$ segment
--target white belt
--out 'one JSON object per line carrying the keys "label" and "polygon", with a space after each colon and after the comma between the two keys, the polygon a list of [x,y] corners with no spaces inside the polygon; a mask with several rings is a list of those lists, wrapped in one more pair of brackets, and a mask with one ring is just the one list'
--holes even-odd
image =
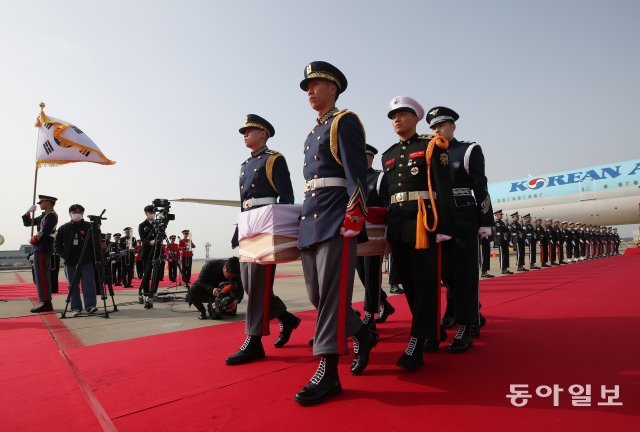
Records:
{"label": "white belt", "polygon": [[[428,191],[412,191],[408,192],[399,192],[391,195],[391,204],[395,204],[407,201],[416,201],[420,196],[424,199],[429,199],[430,196]],[[434,191],[434,199],[438,198]]]}
{"label": "white belt", "polygon": [[262,205],[275,204],[278,200],[274,197],[266,197],[264,198],[253,198],[245,200],[242,202],[242,206],[244,209],[248,209],[253,207],[255,206]]}
{"label": "white belt", "polygon": [[345,178],[337,177],[328,177],[326,178],[318,178],[310,180],[305,182],[305,192],[317,189],[329,187],[347,187],[347,181]]}
{"label": "white belt", "polygon": [[469,188],[453,188],[452,192],[454,196],[455,195],[471,195],[471,189]]}

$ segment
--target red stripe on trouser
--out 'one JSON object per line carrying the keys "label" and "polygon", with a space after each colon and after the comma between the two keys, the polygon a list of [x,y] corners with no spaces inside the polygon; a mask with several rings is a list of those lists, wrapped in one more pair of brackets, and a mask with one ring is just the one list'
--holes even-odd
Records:
{"label": "red stripe on trouser", "polygon": [[[262,331],[262,335],[270,335],[269,327],[270,305],[271,296],[273,288],[273,281],[272,277],[273,267],[272,265],[265,265],[265,286],[263,302],[263,308]],[[258,265],[257,263],[252,265]]]}
{"label": "red stripe on trouser", "polygon": [[49,291],[46,282],[46,273],[50,270],[44,267],[44,261],[45,252],[39,252],[39,263],[40,277],[39,279],[40,285],[39,287],[42,294],[42,301],[49,301],[51,300]]}
{"label": "red stripe on trouser", "polygon": [[441,298],[442,278],[441,274],[442,260],[442,244],[441,242],[437,244],[438,248],[437,265],[437,275],[438,279],[437,284],[437,296],[436,303],[437,307],[436,334],[436,340],[440,342],[440,331],[441,309]]}
{"label": "red stripe on trouser", "polygon": [[350,259],[349,248],[350,238],[344,237],[342,254],[341,271],[339,284],[338,303],[337,338],[337,348],[338,354],[346,354],[345,334],[346,332],[346,302],[349,268],[349,257]]}

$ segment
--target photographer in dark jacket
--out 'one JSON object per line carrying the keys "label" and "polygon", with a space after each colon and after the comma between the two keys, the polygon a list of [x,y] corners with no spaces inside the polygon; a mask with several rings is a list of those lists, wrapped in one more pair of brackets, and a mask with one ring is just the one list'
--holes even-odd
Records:
{"label": "photographer in dark jacket", "polygon": [[[203,303],[208,303],[209,314],[213,320],[217,315],[214,311],[211,303],[217,296],[226,297],[230,299],[229,303],[223,308],[222,313],[228,312],[235,314],[235,307],[242,300],[244,292],[242,283],[239,277],[240,273],[239,259],[236,257],[232,257],[226,260],[220,259],[207,261],[202,268],[197,279],[191,286],[189,290],[189,305],[193,305],[199,310],[198,319],[207,319],[206,311]],[[223,283],[223,287],[219,286]]]}
{"label": "photographer in dark jacket", "polygon": [[[74,204],[68,209],[71,220],[60,227],[55,238],[54,249],[64,260],[65,275],[69,283],[69,290],[71,294],[71,307],[74,317],[80,315],[82,310],[82,302],[80,296],[80,282],[82,282],[82,292],[86,311],[90,314],[97,312],[96,301],[96,291],[93,247],[89,244],[81,261],[81,253],[87,237],[91,229],[91,224],[83,219],[84,207],[79,204]],[[78,272],[74,287],[71,286],[76,272]]]}

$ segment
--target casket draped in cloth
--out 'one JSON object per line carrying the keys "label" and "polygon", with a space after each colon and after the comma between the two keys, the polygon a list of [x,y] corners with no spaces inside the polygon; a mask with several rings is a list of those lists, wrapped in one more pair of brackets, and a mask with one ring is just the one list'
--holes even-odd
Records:
{"label": "casket draped in cloth", "polygon": [[384,255],[387,246],[386,235],[386,223],[387,209],[382,207],[369,207],[365,223],[367,231],[368,241],[357,245],[357,256],[367,256]]}
{"label": "casket draped in cloth", "polygon": [[274,204],[242,212],[238,216],[238,232],[240,261],[264,264],[284,263],[300,259],[300,252],[297,247],[299,231],[299,219],[302,209],[302,205]]}

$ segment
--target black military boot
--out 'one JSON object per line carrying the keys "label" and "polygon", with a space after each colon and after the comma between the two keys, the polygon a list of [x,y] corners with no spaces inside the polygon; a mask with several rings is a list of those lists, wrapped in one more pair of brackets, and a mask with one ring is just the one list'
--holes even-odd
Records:
{"label": "black military boot", "polygon": [[411,337],[409,341],[408,345],[405,351],[397,361],[397,366],[410,371],[414,371],[422,367],[424,363],[423,360],[423,353],[422,348],[426,339]]}
{"label": "black military boot", "polygon": [[468,328],[469,326],[461,324],[453,340],[448,349],[449,353],[462,353],[466,351],[473,346],[473,342],[471,338],[470,333]]}
{"label": "black military boot", "polygon": [[378,335],[365,325],[363,325],[353,336],[354,358],[351,365],[351,371],[353,375],[360,375],[366,368],[368,364],[371,350],[377,345],[378,339]]}
{"label": "black military boot", "polygon": [[339,394],[342,390],[338,374],[338,355],[328,355],[320,358],[320,362],[316,371],[306,386],[295,395],[295,400],[299,403],[304,406],[317,404],[324,401],[333,396]]}
{"label": "black military boot", "polygon": [[144,307],[145,309],[149,309],[153,308],[153,297],[151,296],[147,296],[144,303]]}
{"label": "black military boot", "polygon": [[278,318],[280,322],[280,332],[279,336],[274,343],[275,348],[279,348],[283,346],[288,342],[293,331],[300,325],[301,319],[285,310]]}
{"label": "black military boot", "polygon": [[495,276],[487,272],[483,272],[481,276],[483,278],[491,278],[495,277]]}
{"label": "black military boot", "polygon": [[226,359],[226,365],[238,365],[248,363],[252,361],[264,358],[265,354],[261,341],[261,336],[257,336],[247,335],[245,341],[236,353]]}
{"label": "black military boot", "polygon": [[530,271],[523,266],[519,266],[517,269],[518,271],[523,272],[527,272]]}
{"label": "black military boot", "polygon": [[375,332],[376,332],[376,327],[374,317],[372,313],[370,312],[365,311],[364,316],[361,322],[371,330]]}
{"label": "black military boot", "polygon": [[441,328],[446,329],[453,327],[455,324],[455,320],[453,316],[447,316],[445,315],[442,319],[440,324]]}
{"label": "black military boot", "polygon": [[441,326],[440,331],[440,338],[439,340],[431,339],[427,339],[425,343],[424,344],[424,352],[435,353],[439,352],[439,347],[440,343],[446,341],[447,337],[447,334],[445,330]]}
{"label": "black military boot", "polygon": [[480,326],[478,325],[468,325],[468,328],[469,334],[472,339],[479,338],[480,336]]}
{"label": "black military boot", "polygon": [[394,313],[395,313],[395,309],[385,298],[380,306],[378,316],[375,320],[376,323],[382,323],[386,321],[388,317]]}
{"label": "black military boot", "polygon": [[403,288],[396,284],[392,284],[390,287],[390,293],[393,294],[403,294],[404,292]]}
{"label": "black military boot", "polygon": [[45,301],[40,305],[29,310],[32,313],[50,312],[53,311],[53,307],[51,301]]}
{"label": "black military boot", "polygon": [[507,269],[503,269],[505,270],[502,270],[502,274],[513,274],[513,272]]}

